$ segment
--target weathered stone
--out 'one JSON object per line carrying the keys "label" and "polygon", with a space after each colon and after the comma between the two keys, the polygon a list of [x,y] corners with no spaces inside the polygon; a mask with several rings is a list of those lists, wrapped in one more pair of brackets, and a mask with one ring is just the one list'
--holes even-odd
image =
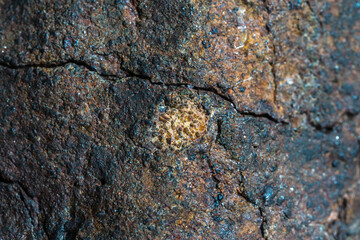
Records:
{"label": "weathered stone", "polygon": [[273,239],[360,239],[360,115],[360,4],[350,0],[290,1],[261,0],[165,1],[134,0],[68,1],[20,1],[0,0],[0,239]]}

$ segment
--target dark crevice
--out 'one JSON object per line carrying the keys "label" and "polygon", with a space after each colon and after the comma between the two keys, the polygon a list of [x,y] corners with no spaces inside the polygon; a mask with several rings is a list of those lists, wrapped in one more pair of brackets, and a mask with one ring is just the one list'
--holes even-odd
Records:
{"label": "dark crevice", "polygon": [[217,133],[215,141],[216,143],[220,144],[220,138],[222,130],[222,125],[221,127],[222,123],[222,120],[220,119],[218,119],[216,123],[217,125]]}
{"label": "dark crevice", "polygon": [[29,215],[33,222],[34,222],[36,221],[32,218],[35,216],[32,216],[32,209],[28,206],[29,204],[27,203],[28,199],[31,199],[25,191],[21,186],[19,186],[21,194],[20,193],[20,198],[23,203],[24,203],[25,207],[29,214]]}
{"label": "dark crevice", "polygon": [[269,35],[271,35],[272,42],[273,48],[273,58],[269,63],[271,67],[271,71],[273,78],[274,90],[273,97],[273,101],[276,106],[277,98],[278,87],[276,73],[275,69],[276,61],[276,49],[275,45],[274,36],[273,32],[271,28],[270,17],[271,11],[267,4],[268,3],[264,0],[263,1],[263,3],[266,10],[268,14],[267,18],[267,22],[265,26],[266,30],[267,30]]}
{"label": "dark crevice", "polygon": [[266,0],[262,0],[263,4],[263,6],[268,14],[270,15],[271,14],[271,10],[268,5]]}
{"label": "dark crevice", "polygon": [[216,173],[213,165],[209,157],[206,157],[206,161],[208,165],[211,175],[213,179],[216,184],[217,187],[217,189],[220,182],[218,178],[216,177]]}
{"label": "dark crevice", "polygon": [[324,26],[323,22],[320,20],[318,14],[316,14],[316,13],[312,6],[311,5],[310,1],[308,0],[306,0],[305,3],[309,8],[319,25],[321,29],[319,30],[322,32],[323,32]]}
{"label": "dark crevice", "polygon": [[246,192],[245,191],[245,187],[242,180],[244,177],[241,171],[240,173],[240,177],[241,175],[240,182],[240,188],[237,192],[238,195],[244,199],[250,204],[255,207],[259,209],[259,212],[261,219],[260,229],[263,239],[267,240],[269,239],[267,235],[268,235],[267,230],[267,220],[265,215],[265,211],[264,202],[257,203],[256,200],[250,198]]}
{"label": "dark crevice", "polygon": [[[276,106],[277,98],[278,87],[277,80],[275,67],[276,63],[276,53],[275,46],[273,46],[273,59],[270,63],[272,76],[273,76],[273,82],[274,86],[273,101]],[[269,27],[270,31],[272,30]]]}
{"label": "dark crevice", "polygon": [[[214,167],[213,161],[210,160],[212,145],[208,150],[208,155],[204,155],[206,156],[203,158],[208,166],[211,176],[215,184],[217,189],[221,192],[221,189],[219,187],[220,182],[221,182],[216,176],[216,169]],[[219,130],[220,132],[219,125],[217,130],[218,132],[216,137],[217,139],[220,133]],[[203,153],[205,153],[204,151]]]}
{"label": "dark crevice", "polygon": [[305,3],[309,8],[312,13],[316,16],[314,9],[313,9],[309,0],[306,0]]}
{"label": "dark crevice", "polygon": [[47,223],[46,220],[43,220],[42,223],[42,227],[44,231],[44,233],[47,238],[47,240],[51,240],[52,238],[51,237],[51,233],[47,230],[46,223]]}
{"label": "dark crevice", "polygon": [[[127,76],[128,77],[133,77],[138,78],[149,81],[150,84],[162,86],[187,87],[200,91],[210,92],[214,94],[234,106],[234,110],[238,113],[245,116],[251,116],[257,118],[265,118],[275,123],[288,124],[286,121],[280,120],[275,118],[268,113],[262,113],[260,114],[252,112],[244,111],[237,109],[236,105],[232,99],[223,94],[219,93],[219,91],[212,87],[202,87],[188,84],[184,83],[170,83],[156,82],[152,81],[151,77],[138,74],[128,70],[122,69]],[[90,65],[83,61],[77,60],[70,60],[63,62],[51,63],[47,64],[43,63],[39,64],[15,65],[10,64],[0,61],[0,66],[12,69],[19,69],[34,68],[38,67],[43,68],[52,68],[63,67],[69,64],[74,64],[85,68],[91,72],[93,72],[103,77],[113,77],[118,78],[117,75],[99,73],[96,68]],[[338,122],[330,126],[322,126],[311,121],[308,112],[307,115],[308,123],[317,130],[327,134],[332,132],[338,123]],[[344,115],[353,118],[358,115],[349,112],[345,112]],[[274,62],[271,63],[273,73],[274,75],[274,67],[273,69]],[[277,90],[276,83],[275,88],[275,95],[277,94]],[[276,82],[275,75],[274,77],[274,83]],[[272,31],[271,30],[268,25],[268,30]],[[274,101],[276,98],[274,95]],[[275,48],[274,53],[275,55]]]}
{"label": "dark crevice", "polygon": [[45,63],[29,64],[25,64],[15,65],[7,63],[0,61],[0,65],[8,68],[15,69],[38,68],[36,67],[43,68],[53,68],[62,67],[68,64],[75,64],[86,68],[90,71],[96,71],[96,69],[90,65],[82,61],[74,60],[68,60],[68,61],[49,63]]}
{"label": "dark crevice", "polygon": [[15,184],[16,182],[5,178],[5,177],[2,176],[2,175],[0,171],[0,183],[9,184]]}
{"label": "dark crevice", "polygon": [[36,229],[38,221],[39,220],[35,219],[37,217],[35,211],[29,205],[28,201],[33,199],[30,195],[27,189],[21,182],[15,181],[10,180],[3,177],[1,173],[0,174],[0,183],[3,183],[11,185],[17,186],[20,192],[19,195],[20,199],[24,205],[25,207],[25,208],[29,214],[30,219],[32,220],[33,225]]}
{"label": "dark crevice", "polygon": [[31,195],[27,189],[21,182],[15,181],[10,180],[6,179],[0,174],[0,183],[6,183],[4,184],[14,185],[18,186],[21,192],[21,199],[24,203],[29,212],[31,211],[28,208],[28,206],[25,201],[27,199],[34,199],[31,196]]}
{"label": "dark crevice", "polygon": [[355,112],[351,112],[347,110],[348,111],[345,111],[343,115],[342,116],[342,117],[345,116],[350,120],[352,120],[359,115],[357,114],[360,114],[360,112],[354,113]]}
{"label": "dark crevice", "polygon": [[149,78],[144,78],[146,79],[152,84],[154,85],[180,87],[186,87],[200,91],[209,92],[211,92],[225,101],[230,103],[234,108],[236,112],[242,115],[247,116],[251,116],[257,118],[265,118],[272,122],[277,123],[288,124],[287,122],[275,118],[268,113],[257,113],[240,110],[236,107],[236,105],[233,100],[225,95],[220,93],[219,91],[212,87],[202,87],[188,84],[184,83],[172,83],[154,82]]}
{"label": "dark crevice", "polygon": [[143,17],[141,13],[141,10],[139,6],[139,1],[137,0],[130,0],[131,7],[137,18],[135,22],[136,28],[139,30],[140,29],[139,22]]}
{"label": "dark crevice", "polygon": [[8,179],[5,178],[1,173],[0,171],[0,183],[11,184],[9,185],[14,185],[16,184],[26,196],[28,199],[32,199],[30,192],[28,190],[24,184],[19,181],[15,181]]}
{"label": "dark crevice", "polygon": [[249,197],[248,195],[245,191],[245,187],[244,180],[245,178],[242,172],[240,170],[239,187],[241,187],[237,190],[237,194],[241,197],[244,198],[247,202],[256,207],[258,207],[258,205],[254,199],[251,199],[250,195]]}
{"label": "dark crevice", "polygon": [[250,116],[257,118],[265,118],[275,123],[279,123],[287,125],[288,123],[288,122],[274,118],[274,117],[267,113],[263,113],[259,114],[251,112],[237,111],[238,113],[243,115]]}
{"label": "dark crevice", "polygon": [[69,60],[60,62],[48,63],[29,64],[19,65],[15,65],[0,61],[0,66],[1,66],[12,69],[18,69],[37,68],[50,68],[48,69],[54,68],[63,67],[69,64],[73,64],[85,68],[91,72],[93,72],[103,77],[117,77],[117,75],[107,74],[101,73],[94,67],[84,61],[71,59]]}
{"label": "dark crevice", "polygon": [[238,189],[237,194],[244,199],[250,204],[254,206],[257,206],[257,204],[251,199],[249,197],[244,191],[239,190]]}
{"label": "dark crevice", "polygon": [[343,117],[346,117],[348,121],[349,120],[353,120],[359,113],[354,113],[347,111],[345,111],[339,118],[337,121],[330,125],[324,126],[323,126],[320,124],[315,123],[312,121],[309,113],[305,113],[308,124],[312,127],[317,131],[327,134],[329,134],[333,132],[336,128],[338,126],[345,123],[347,121],[343,120]]}
{"label": "dark crevice", "polygon": [[[227,96],[221,93],[213,87],[205,87],[197,86],[185,83],[172,83],[154,82],[151,77],[142,75],[143,74],[137,74],[131,71],[125,69],[121,69],[128,77],[132,77],[139,78],[145,80],[154,85],[164,86],[183,87],[188,87],[200,91],[210,92],[221,98],[225,101],[230,103],[239,114],[246,116],[250,116],[260,118],[265,118],[272,122],[277,123],[287,124],[287,122],[275,118],[268,113],[257,113],[239,110],[233,100]],[[113,77],[118,78],[118,75],[105,74],[101,73],[94,67],[87,63],[83,61],[75,60],[72,59],[67,61],[55,63],[45,64],[44,63],[38,64],[18,65],[14,65],[6,63],[0,61],[0,66],[6,67],[12,69],[16,69],[37,68],[35,67],[44,68],[52,68],[63,67],[69,64],[74,64],[85,68],[91,72],[93,72],[103,77]]]}
{"label": "dark crevice", "polygon": [[[221,182],[216,176],[216,170],[214,167],[214,165],[210,158],[210,156],[206,156],[205,160],[208,166],[210,171],[211,177],[213,180],[215,185],[218,192],[218,195],[214,197],[214,206],[215,208],[219,206],[220,205],[223,198],[222,191],[220,187],[219,187]],[[222,197],[219,197],[220,196]]]}
{"label": "dark crevice", "polygon": [[308,121],[309,125],[311,126],[317,131],[327,134],[329,134],[334,131],[335,125],[327,126],[322,126],[318,124],[313,123],[312,121]]}
{"label": "dark crevice", "polygon": [[[216,171],[214,168],[214,166],[210,158],[211,154],[212,145],[209,149],[209,155],[208,157],[207,155],[205,160],[209,168],[211,176],[216,185],[216,187],[221,193],[221,189],[219,187],[220,181],[216,176]],[[215,143],[217,143],[220,141],[221,129],[221,121],[219,118],[216,123],[217,125],[217,132],[216,136]]]}
{"label": "dark crevice", "polygon": [[267,224],[267,220],[265,214],[265,209],[263,207],[259,207],[259,212],[262,219],[261,226],[260,224],[260,229],[262,236],[265,240],[268,240],[269,239],[267,235],[267,228],[266,230]]}
{"label": "dark crevice", "polygon": [[132,71],[125,69],[122,67],[121,70],[125,73],[127,77],[140,78],[138,79],[148,80],[150,83],[155,84],[153,83],[152,83],[151,78],[150,76],[146,76],[141,74],[137,74]]}
{"label": "dark crevice", "polygon": [[26,186],[22,185],[24,184],[18,181],[13,181],[5,178],[5,176],[4,178],[0,172],[0,183],[10,184],[10,185],[14,184],[15,186],[15,184],[22,190],[23,194],[25,194],[28,199],[32,199],[31,195],[27,189]]}
{"label": "dark crevice", "polygon": [[29,199],[31,199],[34,197],[31,197],[32,195],[27,188],[22,182],[17,182],[17,183],[21,189],[22,189]]}
{"label": "dark crevice", "polygon": [[85,221],[86,220],[82,217],[84,216],[78,216],[77,214],[76,201],[74,200],[72,200],[70,210],[70,215],[71,217],[66,224],[65,231],[66,239],[73,240],[77,239],[79,232]]}
{"label": "dark crevice", "polygon": [[319,124],[317,124],[312,121],[309,113],[305,113],[306,119],[308,124],[312,127],[317,131],[327,134],[329,134],[334,130],[335,124],[330,126],[322,126]]}

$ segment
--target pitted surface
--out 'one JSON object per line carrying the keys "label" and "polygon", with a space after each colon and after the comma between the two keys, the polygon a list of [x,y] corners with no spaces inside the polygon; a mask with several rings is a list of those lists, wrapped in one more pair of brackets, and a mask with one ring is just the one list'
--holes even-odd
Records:
{"label": "pitted surface", "polygon": [[360,76],[359,4],[352,0],[290,1],[257,0],[201,1],[192,0],[170,1],[126,0],[74,1],[0,0],[0,223],[0,239],[356,239],[360,238],[360,181],[359,143],[360,129]]}

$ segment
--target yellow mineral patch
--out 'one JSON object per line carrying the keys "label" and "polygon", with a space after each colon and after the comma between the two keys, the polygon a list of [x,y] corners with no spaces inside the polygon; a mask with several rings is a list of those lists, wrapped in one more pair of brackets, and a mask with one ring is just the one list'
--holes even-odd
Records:
{"label": "yellow mineral patch", "polygon": [[168,106],[163,103],[158,106],[156,110],[155,119],[154,118],[156,124],[153,130],[154,136],[153,134],[152,142],[162,149],[169,148],[175,150],[179,150],[190,145],[201,138],[207,131],[207,126],[208,118],[203,108],[198,104],[190,100],[183,100],[178,97],[172,101],[176,102]]}

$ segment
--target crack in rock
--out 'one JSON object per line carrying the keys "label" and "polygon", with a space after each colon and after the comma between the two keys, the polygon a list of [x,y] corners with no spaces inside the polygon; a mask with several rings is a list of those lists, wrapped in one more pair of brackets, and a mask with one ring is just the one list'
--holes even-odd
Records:
{"label": "crack in rock", "polygon": [[[274,118],[268,113],[260,113],[260,114],[243,110],[239,110],[233,100],[226,96],[218,92],[215,88],[211,87],[203,87],[189,84],[185,83],[171,83],[155,82],[149,77],[137,74],[125,69],[122,69],[128,77],[134,77],[146,80],[153,85],[165,86],[182,87],[186,87],[194,89],[198,91],[203,91],[212,93],[229,103],[233,106],[236,112],[242,115],[247,116],[251,116],[257,118],[265,118],[274,123],[289,124],[286,121]],[[85,62],[77,60],[72,59],[62,62],[58,62],[46,64],[43,63],[39,64],[14,65],[0,61],[0,66],[12,69],[16,69],[37,68],[37,67],[42,68],[54,68],[63,67],[69,64],[73,64],[78,66],[83,67],[89,71],[97,74],[102,77],[112,77],[119,78],[118,76],[109,74],[104,74],[99,72],[96,68]]]}

